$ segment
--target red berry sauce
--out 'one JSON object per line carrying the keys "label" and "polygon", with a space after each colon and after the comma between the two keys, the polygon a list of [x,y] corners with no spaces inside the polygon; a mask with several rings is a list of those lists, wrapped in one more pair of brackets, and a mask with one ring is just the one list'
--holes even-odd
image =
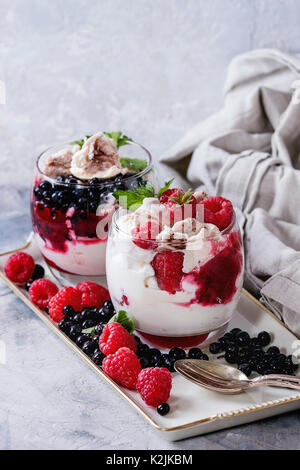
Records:
{"label": "red berry sauce", "polygon": [[231,301],[237,290],[236,281],[242,270],[243,260],[241,248],[242,244],[239,231],[228,235],[225,247],[217,254],[205,264],[201,267],[197,267],[183,277],[182,282],[186,281],[197,286],[195,297],[188,303],[180,305],[187,306],[198,303],[205,306],[209,306],[221,304],[226,304]]}

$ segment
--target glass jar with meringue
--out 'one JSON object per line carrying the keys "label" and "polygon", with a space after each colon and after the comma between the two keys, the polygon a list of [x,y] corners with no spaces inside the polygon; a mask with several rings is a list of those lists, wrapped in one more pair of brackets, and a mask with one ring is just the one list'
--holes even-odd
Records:
{"label": "glass jar with meringue", "polygon": [[117,207],[113,193],[146,185],[149,180],[154,180],[151,155],[147,149],[118,132],[106,133],[101,132],[72,143],[49,148],[38,157],[35,169],[34,182],[31,195],[31,205],[32,223],[36,241],[42,254],[49,265],[61,272],[78,275],[97,276],[105,274],[105,257],[108,232],[113,214]]}
{"label": "glass jar with meringue", "polygon": [[[137,330],[156,345],[169,347],[173,345],[188,346],[199,344],[205,340],[211,332],[217,332],[229,322],[233,314],[241,292],[243,280],[243,246],[240,232],[231,202],[221,197],[208,197],[203,191],[194,194],[178,189],[167,188],[156,197],[144,198],[136,210],[119,209],[113,216],[107,252],[107,280],[112,300],[116,309],[126,309],[134,322]],[[183,338],[181,343],[175,339]]]}

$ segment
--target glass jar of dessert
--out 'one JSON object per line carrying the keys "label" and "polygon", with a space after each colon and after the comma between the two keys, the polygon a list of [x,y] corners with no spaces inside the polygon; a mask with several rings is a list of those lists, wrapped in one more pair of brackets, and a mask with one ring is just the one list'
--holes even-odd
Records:
{"label": "glass jar of dessert", "polygon": [[120,132],[105,133],[100,132],[92,136],[87,136],[83,139],[69,144],[52,147],[41,154],[36,163],[34,181],[31,197],[31,209],[33,229],[38,246],[47,263],[60,271],[71,274],[92,276],[105,274],[105,258],[107,239],[110,222],[117,205],[114,193],[121,194],[122,191],[146,186],[149,179],[153,179],[152,159],[149,151]]}
{"label": "glass jar of dessert", "polygon": [[[140,195],[140,201],[135,197],[135,207],[127,205],[125,199],[120,209],[113,216],[107,252],[107,280],[112,300],[116,309],[126,309],[134,322],[137,330],[148,336],[150,340],[156,337],[185,337],[202,336],[206,338],[209,333],[218,330],[229,322],[233,314],[242,289],[243,277],[243,249],[241,236],[232,205],[230,201],[221,197],[208,197],[204,192],[185,192],[178,188],[170,189],[170,181],[156,196]],[[128,202],[133,197],[128,191]]]}

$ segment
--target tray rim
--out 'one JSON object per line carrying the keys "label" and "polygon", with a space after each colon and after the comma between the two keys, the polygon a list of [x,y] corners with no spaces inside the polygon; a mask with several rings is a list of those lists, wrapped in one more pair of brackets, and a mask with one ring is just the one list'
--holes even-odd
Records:
{"label": "tray rim", "polygon": [[[232,418],[271,408],[300,400],[300,394],[284,399],[276,400],[258,405],[254,405],[246,409],[239,409],[228,412],[221,413],[217,413],[211,416],[185,424],[171,427],[162,427],[149,416],[143,410],[135,401],[132,397],[127,396],[125,392],[96,365],[93,362],[89,357],[85,355],[82,351],[68,336],[61,332],[51,319],[33,304],[30,300],[16,285],[0,272],[0,277],[25,304],[45,323],[73,349],[83,360],[115,390],[147,421],[157,430],[161,432],[172,432],[194,427],[206,423],[216,420],[222,420],[228,418]],[[243,288],[242,293],[255,303],[282,326],[292,334],[296,339],[300,339],[293,331],[289,328],[272,312],[251,294]],[[33,238],[33,233],[32,231],[25,245],[16,249],[0,253],[0,257],[7,256],[27,249],[31,245]]]}

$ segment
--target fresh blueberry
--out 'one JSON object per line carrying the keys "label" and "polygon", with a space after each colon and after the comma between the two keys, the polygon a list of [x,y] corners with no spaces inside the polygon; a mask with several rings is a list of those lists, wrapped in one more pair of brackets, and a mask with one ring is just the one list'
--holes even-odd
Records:
{"label": "fresh blueberry", "polygon": [[152,348],[148,351],[147,355],[148,361],[149,359],[149,364],[150,366],[154,366],[157,362],[160,356],[161,356],[161,352],[157,349],[156,348]]}
{"label": "fresh blueberry", "polygon": [[109,312],[112,313],[115,311],[113,304],[111,300],[105,300],[103,304],[103,308],[108,309]]}
{"label": "fresh blueberry", "polygon": [[165,366],[170,372],[174,372],[175,371],[174,364],[175,361],[167,354],[163,354],[165,364],[164,368]]}
{"label": "fresh blueberry", "polygon": [[142,343],[138,345],[137,354],[138,357],[142,357],[147,355],[149,350],[150,349],[148,345]]}
{"label": "fresh blueberry", "polygon": [[95,351],[92,356],[92,359],[95,364],[99,366],[101,366],[104,358],[105,358],[105,355],[100,351]]}
{"label": "fresh blueberry", "polygon": [[296,371],[298,369],[299,365],[299,363],[295,363],[293,360],[293,359],[292,355],[288,355],[290,356],[287,356],[286,361],[287,359],[287,364],[291,367],[293,371]]}
{"label": "fresh blueberry", "polygon": [[97,335],[95,335],[93,336],[91,341],[93,342],[96,348],[99,348],[99,336]]}
{"label": "fresh blueberry", "polygon": [[237,354],[237,363],[240,364],[247,362],[251,357],[251,351],[248,347],[244,347],[240,349]]}
{"label": "fresh blueberry", "polygon": [[147,357],[142,357],[139,359],[141,366],[142,370],[143,369],[148,367],[149,365],[149,359],[148,361]]}
{"label": "fresh blueberry", "polygon": [[258,334],[258,340],[260,345],[264,347],[265,346],[269,345],[271,341],[271,337],[269,333],[265,331],[263,331]]}
{"label": "fresh blueberry", "polygon": [[230,330],[230,333],[234,339],[237,335],[237,334],[241,332],[241,329],[239,328],[232,328],[234,329]]}
{"label": "fresh blueberry", "polygon": [[76,313],[74,317],[73,318],[73,322],[78,323],[76,324],[81,324],[82,322],[82,318],[81,313]]}
{"label": "fresh blueberry", "polygon": [[43,267],[41,265],[37,264],[36,263],[34,271],[32,275],[32,280],[34,280],[39,279],[44,277],[45,271]]}
{"label": "fresh blueberry", "polygon": [[50,191],[52,190],[52,186],[50,182],[48,181],[44,181],[40,183],[39,188],[43,191]]}
{"label": "fresh blueberry", "polygon": [[74,325],[72,325],[69,331],[68,335],[72,340],[76,340],[76,339],[81,333],[81,326],[76,324]]}
{"label": "fresh blueberry", "polygon": [[26,292],[27,291],[29,291],[29,289],[33,281],[33,279],[30,279],[25,285]]}
{"label": "fresh blueberry", "polygon": [[208,355],[204,353],[203,352],[201,359],[202,360],[208,361],[209,359]]}
{"label": "fresh blueberry", "polygon": [[74,308],[70,305],[67,305],[63,307],[63,313],[65,318],[72,318],[75,314]]}
{"label": "fresh blueberry", "polygon": [[45,311],[46,314],[49,315],[49,306],[47,305],[44,311]]}
{"label": "fresh blueberry", "polygon": [[96,335],[100,336],[103,330],[104,326],[102,323],[100,323],[96,325],[94,329]]}
{"label": "fresh blueberry", "polygon": [[88,334],[81,334],[81,335],[77,337],[76,344],[80,347],[82,347],[85,342],[89,341],[90,337]]}
{"label": "fresh blueberry", "polygon": [[200,348],[191,348],[188,353],[188,358],[195,359],[202,359],[203,354]]}
{"label": "fresh blueberry", "polygon": [[250,338],[249,334],[245,331],[242,331],[237,334],[236,339],[237,345],[241,347],[249,344]]}
{"label": "fresh blueberry", "polygon": [[176,347],[172,347],[169,352],[169,356],[172,360],[176,361],[177,360],[184,359],[186,358],[186,354],[184,350],[180,348]]}
{"label": "fresh blueberry", "polygon": [[235,353],[231,352],[226,352],[225,355],[225,359],[229,364],[233,364],[237,363],[237,357]]}
{"label": "fresh blueberry", "polygon": [[101,182],[100,181],[99,179],[95,177],[96,178],[91,178],[93,179],[89,180],[89,185],[94,186],[92,185],[97,185]]}
{"label": "fresh blueberry", "polygon": [[209,350],[211,354],[217,354],[221,352],[222,350],[222,345],[218,342],[214,342],[209,345]]}
{"label": "fresh blueberry", "polygon": [[272,346],[267,349],[266,354],[269,356],[276,356],[280,354],[280,349],[276,346]]}
{"label": "fresh blueberry", "polygon": [[90,319],[91,320],[85,320],[82,325],[82,328],[83,330],[88,329],[94,326],[96,325],[94,324],[96,324],[94,320]]}
{"label": "fresh blueberry", "polygon": [[72,322],[69,321],[64,318],[58,323],[58,328],[62,331],[67,334],[69,333],[70,329],[72,326]]}
{"label": "fresh blueberry", "polygon": [[92,318],[92,313],[90,309],[88,308],[84,308],[81,313],[81,317],[82,321],[88,320]]}
{"label": "fresh blueberry", "polygon": [[90,340],[89,340],[85,342],[82,347],[82,351],[89,356],[93,353],[94,353],[95,348],[94,343]]}
{"label": "fresh blueberry", "polygon": [[252,371],[251,367],[249,363],[242,363],[244,364],[239,364],[238,369],[242,372],[248,377],[250,376]]}
{"label": "fresh blueberry", "polygon": [[164,415],[168,414],[168,413],[170,409],[169,405],[167,403],[163,403],[161,404],[157,407],[157,411],[160,415],[164,416]]}

